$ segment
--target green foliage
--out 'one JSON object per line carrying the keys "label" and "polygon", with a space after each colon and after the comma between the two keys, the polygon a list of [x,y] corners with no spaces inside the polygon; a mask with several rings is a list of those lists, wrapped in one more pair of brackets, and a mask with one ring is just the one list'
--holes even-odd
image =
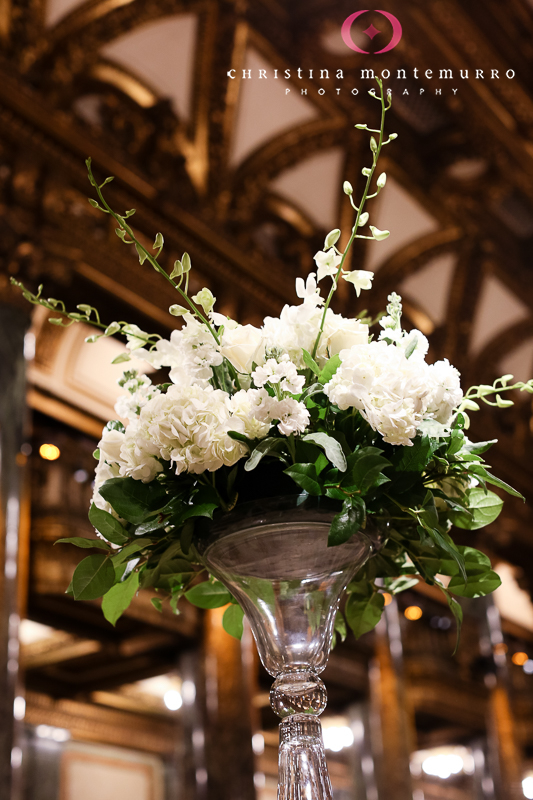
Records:
{"label": "green foliage", "polygon": [[90,555],[81,561],[74,573],[72,581],[72,592],[75,600],[93,600],[103,596],[111,587],[115,580],[115,571],[111,560],[105,555]]}
{"label": "green foliage", "polygon": [[223,615],[222,622],[224,630],[230,635],[239,640],[242,638],[243,630],[243,623],[244,613],[241,607],[237,604],[231,604],[225,611]]}
{"label": "green foliage", "polygon": [[206,581],[195,586],[186,592],[185,596],[192,604],[204,609],[213,609],[227,605],[232,599],[231,595],[222,583],[218,581]]}
{"label": "green foliage", "polygon": [[129,606],[139,587],[139,576],[138,572],[132,571],[126,579],[116,584],[109,589],[104,596],[102,602],[102,610],[106,619],[114,626],[120,617]]}

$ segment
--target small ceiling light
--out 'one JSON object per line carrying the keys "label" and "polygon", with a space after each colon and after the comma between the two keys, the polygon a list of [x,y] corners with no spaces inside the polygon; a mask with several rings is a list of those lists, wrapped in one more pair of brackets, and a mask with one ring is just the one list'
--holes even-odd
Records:
{"label": "small ceiling light", "polygon": [[410,606],[404,610],[404,614],[407,619],[411,621],[415,621],[421,618],[423,614],[423,612],[421,608],[417,606]]}
{"label": "small ceiling light", "polygon": [[508,651],[508,646],[504,643],[497,643],[494,647],[494,653],[497,655],[505,655]]}
{"label": "small ceiling light", "polygon": [[464,763],[462,757],[454,753],[440,753],[435,755],[430,756],[423,761],[422,765],[422,769],[426,774],[444,779],[448,779],[452,775],[458,774],[463,771]]}
{"label": "small ceiling light", "polygon": [[175,690],[168,690],[164,695],[163,699],[166,706],[170,711],[175,711],[181,708],[182,704],[182,697],[179,691]]}
{"label": "small ceiling light", "polygon": [[354,742],[354,736],[350,727],[346,726],[332,726],[330,727],[324,727],[323,732],[324,744],[325,748],[334,752],[339,752],[343,749],[351,746]]}
{"label": "small ceiling light", "polygon": [[523,779],[522,784],[522,788],[524,796],[529,800],[533,800],[533,775],[529,775]]}
{"label": "small ceiling light", "polygon": [[386,592],[383,593],[384,601],[384,605],[387,606],[392,602],[392,596],[390,593]]}
{"label": "small ceiling light", "polygon": [[532,659],[528,659],[523,666],[523,669],[526,674],[533,674],[533,661]]}
{"label": "small ceiling light", "polygon": [[46,460],[52,461],[57,460],[60,456],[60,449],[55,445],[46,443],[41,445],[39,449],[39,453],[42,458]]}
{"label": "small ceiling light", "polygon": [[523,666],[528,660],[528,655],[524,652],[515,652],[512,657],[512,663],[518,666]]}

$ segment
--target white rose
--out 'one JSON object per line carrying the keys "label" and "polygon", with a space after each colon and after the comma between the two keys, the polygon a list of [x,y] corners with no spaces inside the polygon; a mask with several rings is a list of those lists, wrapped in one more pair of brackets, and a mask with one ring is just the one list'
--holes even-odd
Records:
{"label": "white rose", "polygon": [[339,315],[333,315],[327,319],[325,332],[327,347],[330,357],[340,353],[341,350],[350,349],[353,345],[368,344],[369,329],[367,325],[356,319],[346,319]]}
{"label": "white rose", "polygon": [[102,438],[98,445],[102,459],[109,463],[116,463],[121,464],[120,450],[125,438],[125,434],[124,431],[112,430],[105,428],[102,434]]}
{"label": "white rose", "polygon": [[264,359],[264,343],[262,331],[249,324],[224,331],[220,352],[235,368],[239,373],[251,373],[253,362],[258,363]]}

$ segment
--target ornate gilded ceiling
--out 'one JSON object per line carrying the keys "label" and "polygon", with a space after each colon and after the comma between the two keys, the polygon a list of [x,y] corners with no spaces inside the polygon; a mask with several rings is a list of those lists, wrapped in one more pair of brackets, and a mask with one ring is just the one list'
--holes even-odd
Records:
{"label": "ornate gilded ceiling", "polygon": [[[198,286],[207,283],[217,297],[219,309],[254,323],[294,299],[294,278],[313,269],[313,257],[329,227],[351,228],[350,209],[341,189],[344,178],[355,184],[368,157],[366,134],[354,130],[353,123],[372,120],[376,112],[362,69],[389,70],[394,102],[388,125],[401,136],[386,152],[387,189],[371,210],[372,222],[393,232],[387,243],[358,246],[353,262],[376,271],[371,311],[380,311],[391,288],[403,291],[407,319],[430,336],[433,357],[447,357],[461,369],[465,382],[491,382],[501,370],[525,379],[533,370],[533,278],[530,253],[533,236],[533,10],[526,0],[457,3],[453,0],[390,0],[386,7],[401,20],[404,37],[397,48],[381,56],[361,56],[346,48],[339,34],[343,19],[365,5],[359,0],[311,0],[283,3],[273,0],[87,0],[7,0],[0,7],[0,250],[4,273],[47,284],[46,292],[79,302],[91,297],[108,317],[130,317],[159,330],[173,324],[166,311],[173,298],[115,237],[108,221],[88,206],[84,159],[91,154],[98,175],[116,175],[108,194],[115,208],[136,208],[139,233],[149,239],[161,229],[169,263],[186,250],[191,254]],[[475,433],[479,438],[499,437],[502,443],[493,456],[499,470],[532,498],[530,402],[518,397],[516,408],[497,417],[487,410],[478,415]],[[524,547],[533,561],[532,513],[509,502],[507,516],[490,535],[493,549],[514,560]],[[365,17],[387,36],[386,23],[378,13]],[[338,298],[345,311],[356,306],[348,290]],[[451,70],[453,78],[439,78],[440,70]]]}

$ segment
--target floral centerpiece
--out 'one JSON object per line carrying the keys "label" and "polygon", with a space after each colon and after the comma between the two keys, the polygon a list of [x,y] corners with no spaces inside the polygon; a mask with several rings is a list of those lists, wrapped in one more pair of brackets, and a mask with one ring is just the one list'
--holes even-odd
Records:
{"label": "floral centerpiece", "polygon": [[[330,231],[315,258],[316,270],[296,281],[297,305],[286,305],[278,318],[267,317],[261,328],[241,324],[215,311],[215,298],[207,287],[190,298],[188,288],[191,260],[186,253],[168,272],[158,261],[164,242],[158,233],[152,251],[140,243],[127,221],[136,211],[117,214],[108,204],[102,191],[111,178],[98,185],[88,160],[89,179],[98,197],[88,202],[117,221],[116,234],[176,289],[181,301],[168,310],[183,322],[166,340],[125,322],[102,323],[95,308],[85,304],[69,313],[62,302],[33,294],[19,283],[27,299],[61,313],[52,324],[91,323],[103,331],[92,337],[124,335],[127,351],[115,361],[129,362],[121,383],[126,392],[115,407],[120,420],[107,423],[98,448],[95,487],[89,516],[99,539],[74,538],[59,540],[102,552],[86,556],[76,568],[68,593],[80,601],[103,597],[102,609],[114,625],[140,587],[154,590],[153,605],[160,610],[167,597],[175,613],[183,596],[200,607],[212,608],[230,604],[223,617],[227,632],[240,636],[243,612],[224,586],[204,572],[196,546],[214,516],[226,513],[244,501],[271,494],[298,494],[329,498],[339,503],[327,541],[331,547],[344,543],[372,517],[387,531],[381,548],[349,585],[344,618],[339,612],[335,629],[344,637],[347,622],[357,637],[375,626],[384,608],[384,592],[395,594],[423,580],[442,589],[460,627],[462,612],[456,597],[477,597],[493,591],[500,584],[487,556],[474,548],[456,545],[450,533],[452,524],[471,531],[493,522],[501,511],[502,500],[487,488],[487,483],[521,496],[492,473],[482,456],[494,442],[473,443],[467,436],[468,412],[478,410],[480,401],[501,407],[513,404],[501,394],[515,388],[533,393],[533,382],[512,384],[512,375],[463,392],[458,371],[446,360],[427,364],[428,340],[419,330],[403,330],[401,297],[391,293],[385,315],[375,322],[362,311],[350,320],[333,311],[330,304],[341,279],[352,285],[356,296],[371,288],[373,274],[365,270],[344,270],[346,256],[356,237],[380,241],[390,234],[371,225],[364,205],[386,186],[384,172],[373,184],[380,151],[397,136],[384,134],[385,116],[391,102],[379,81],[379,93],[370,92],[381,104],[381,127],[355,126],[370,133],[371,165],[361,170],[367,181],[359,204],[355,204],[351,183],[343,182],[356,216],[346,248],[339,250],[340,230]],[[156,386],[136,368],[140,359],[155,369],[168,368],[168,382]]]}

